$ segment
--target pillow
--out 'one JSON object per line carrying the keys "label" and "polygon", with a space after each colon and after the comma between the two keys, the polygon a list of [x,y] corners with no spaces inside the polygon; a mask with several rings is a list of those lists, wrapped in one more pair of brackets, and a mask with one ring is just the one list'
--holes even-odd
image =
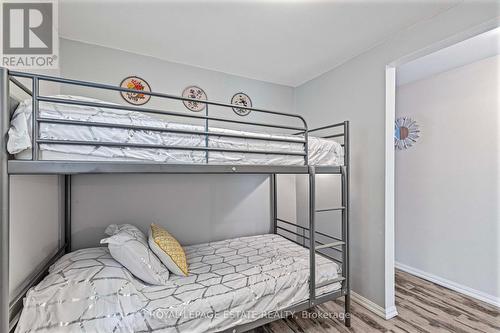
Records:
{"label": "pillow", "polygon": [[101,244],[108,243],[108,248],[112,257],[126,268],[136,277],[150,284],[157,285],[165,285],[169,277],[169,271],[161,262],[155,254],[149,249],[146,237],[138,228],[129,224],[118,225],[114,224],[106,228],[105,233],[111,237],[100,240]]}
{"label": "pillow", "polygon": [[148,241],[151,249],[171,272],[177,275],[188,276],[188,267],[185,252],[179,242],[162,227],[151,223]]}

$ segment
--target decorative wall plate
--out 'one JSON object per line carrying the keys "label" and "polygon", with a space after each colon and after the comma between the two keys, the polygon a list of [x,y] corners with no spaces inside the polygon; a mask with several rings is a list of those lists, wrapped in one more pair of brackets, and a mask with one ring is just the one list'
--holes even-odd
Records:
{"label": "decorative wall plate", "polygon": [[122,92],[120,93],[123,99],[129,103],[135,105],[142,105],[146,103],[150,100],[151,96],[139,92],[142,91],[151,92],[151,89],[148,83],[143,79],[137,76],[128,76],[120,83],[120,87],[123,88],[131,89],[139,91],[138,93],[126,92]]}
{"label": "decorative wall plate", "polygon": [[[202,100],[207,100],[207,96],[204,90],[197,86],[192,85],[194,86],[189,86],[184,89],[182,93],[182,97],[187,98]],[[201,103],[192,101],[182,101],[185,106],[185,107],[192,111],[197,112],[199,112],[205,109],[206,105],[205,103]]]}
{"label": "decorative wall plate", "polygon": [[408,117],[404,117],[396,119],[395,124],[395,131],[394,135],[395,143],[395,148],[399,150],[407,149],[412,146],[416,142],[420,135],[419,136],[420,131],[419,126],[414,120]]}
{"label": "decorative wall plate", "polygon": [[[241,92],[234,94],[231,100],[231,104],[236,105],[238,105],[248,107],[252,107],[252,102],[249,96],[242,92]],[[237,114],[241,116],[246,116],[252,111],[247,109],[235,108],[233,106],[233,111]]]}

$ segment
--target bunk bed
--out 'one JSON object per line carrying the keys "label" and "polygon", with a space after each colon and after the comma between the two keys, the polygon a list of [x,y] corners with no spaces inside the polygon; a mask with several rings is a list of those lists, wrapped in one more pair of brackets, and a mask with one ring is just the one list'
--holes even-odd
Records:
{"label": "bunk bed", "polygon": [[[214,268],[210,262],[203,262],[206,249],[231,249],[251,248],[259,253],[259,259],[239,253],[241,259],[253,264],[243,269],[256,269],[260,272],[245,277],[247,293],[253,295],[254,301],[250,306],[268,314],[255,318],[225,319],[212,327],[209,322],[187,321],[183,323],[157,320],[144,325],[144,331],[195,331],[203,326],[208,331],[243,332],[288,315],[340,297],[345,297],[345,325],[350,326],[349,250],[349,121],[308,130],[305,119],[298,115],[250,107],[237,106],[259,114],[272,115],[277,121],[256,122],[210,115],[209,106],[230,109],[235,105],[205,100],[205,114],[199,114],[108,103],[93,99],[70,96],[44,96],[40,94],[40,82],[47,82],[110,91],[132,93],[136,91],[105,84],[11,71],[0,67],[0,128],[2,132],[0,158],[1,250],[0,331],[7,332],[14,329],[21,315],[25,314],[21,324],[25,328],[37,321],[31,308],[44,299],[37,292],[51,287],[55,279],[80,260],[95,260],[95,266],[103,265],[104,260],[113,261],[105,248],[83,249],[71,252],[71,176],[79,174],[151,173],[164,174],[270,174],[272,234],[197,245],[185,248],[197,279],[196,269]],[[60,249],[28,278],[17,295],[9,295],[9,193],[10,175],[42,175],[64,175],[63,191],[64,195],[64,238]],[[293,223],[277,216],[277,176],[281,174],[308,174],[309,190],[309,211],[307,224]],[[341,203],[339,207],[316,208],[316,174],[339,174],[341,181]],[[133,290],[149,300],[152,294],[155,300],[168,300],[168,293],[139,283],[121,266],[115,262],[108,268],[126,280],[128,286],[137,284]],[[340,237],[316,230],[316,215],[335,211],[341,212]],[[32,97],[13,109],[10,101],[11,83]],[[199,101],[163,93],[141,92],[156,98],[174,101]],[[193,281],[175,277],[170,287],[176,289],[191,285]],[[213,301],[203,303],[203,297],[192,296],[186,303],[208,305],[213,310]],[[203,125],[170,122],[169,117],[200,121]],[[66,287],[65,298],[78,299],[77,291]],[[219,126],[211,126],[215,123],[240,126],[237,130]],[[262,281],[262,271],[267,276],[265,284],[257,286]],[[29,89],[20,79],[32,81]],[[246,288],[230,288],[244,294]],[[111,282],[104,279],[105,288],[110,288]],[[58,324],[65,326],[73,324],[69,320]],[[268,280],[274,281],[273,288],[269,288]],[[291,119],[300,125],[289,125]],[[220,304],[228,301],[217,297]],[[256,127],[267,131],[249,130]],[[241,283],[236,277],[232,283]],[[113,317],[106,313],[103,318]],[[132,315],[129,320],[138,320]],[[64,311],[56,307],[53,311]]]}

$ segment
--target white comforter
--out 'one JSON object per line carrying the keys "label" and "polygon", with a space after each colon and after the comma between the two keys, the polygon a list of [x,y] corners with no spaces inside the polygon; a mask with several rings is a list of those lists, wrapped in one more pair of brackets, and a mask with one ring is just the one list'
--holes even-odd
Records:
{"label": "white comforter", "polygon": [[[199,332],[215,332],[252,321],[269,312],[285,308],[308,298],[309,260],[309,251],[280,236],[268,234],[222,241],[186,247],[190,273],[188,277],[171,275],[167,286],[150,286],[133,277],[127,270],[112,258],[106,248],[91,248],[76,251],[66,255],[51,267],[49,275],[38,285],[28,292],[16,332]],[[339,265],[317,254],[316,279],[318,283],[336,278],[339,271]],[[318,294],[340,289],[339,282],[318,289]]]}
{"label": "white comforter", "polygon": [[[40,123],[40,138],[45,139],[129,143],[197,147],[206,147],[205,135],[170,133],[140,130],[112,129],[93,126],[82,126]],[[40,159],[98,160],[147,161],[166,163],[191,164],[207,163],[205,152],[184,150],[140,148],[125,148],[88,145],[84,146],[57,144],[40,144]],[[152,116],[144,113],[83,106],[39,102],[40,117],[117,124],[124,124],[204,132],[204,126],[170,122],[161,117]],[[26,100],[19,105],[11,120],[8,143],[8,151],[21,159],[31,158],[31,123],[32,109],[31,100]],[[303,165],[305,159],[301,156],[267,154],[220,152],[209,152],[209,164],[284,165]],[[267,151],[293,152],[303,152],[303,143],[286,142],[213,136],[209,136],[208,146],[214,148]],[[309,137],[309,164],[334,166],[343,164],[343,150],[340,144],[332,140]],[[255,133],[219,128],[209,128],[210,132],[242,135],[261,138],[283,138],[298,140],[298,136],[264,133]],[[67,96],[55,96],[60,98],[83,101],[104,103],[101,101],[83,97]]]}

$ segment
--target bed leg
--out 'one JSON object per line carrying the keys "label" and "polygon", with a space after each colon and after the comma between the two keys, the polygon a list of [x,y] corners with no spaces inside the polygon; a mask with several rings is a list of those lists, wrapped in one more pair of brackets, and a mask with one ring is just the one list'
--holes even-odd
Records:
{"label": "bed leg", "polygon": [[345,296],[345,305],[344,322],[346,327],[351,327],[351,313],[350,309],[351,305],[350,293],[348,292]]}

